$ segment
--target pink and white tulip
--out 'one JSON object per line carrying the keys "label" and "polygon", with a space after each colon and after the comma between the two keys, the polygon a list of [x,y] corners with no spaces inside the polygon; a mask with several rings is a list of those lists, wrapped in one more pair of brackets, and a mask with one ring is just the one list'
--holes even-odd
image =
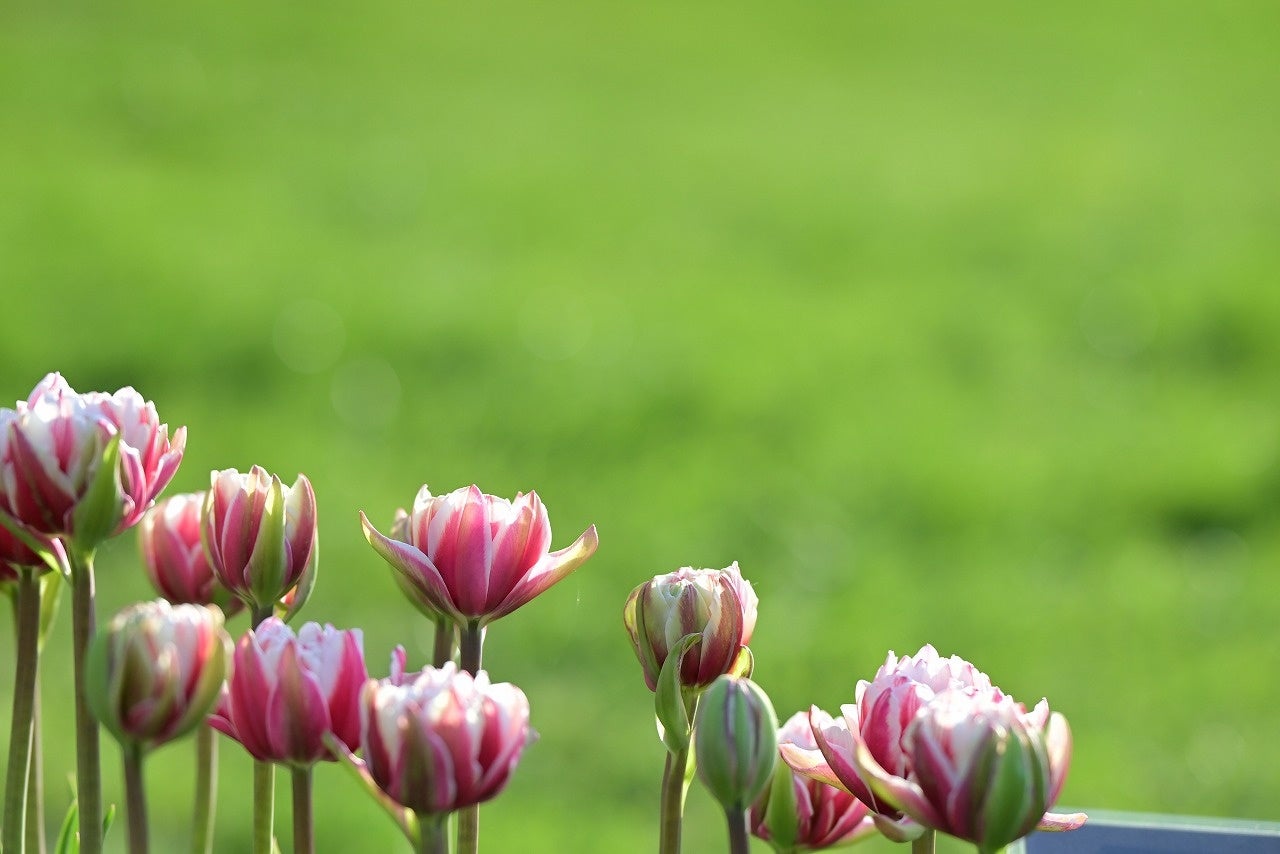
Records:
{"label": "pink and white tulip", "polygon": [[215,604],[229,616],[241,609],[244,604],[219,583],[209,563],[201,542],[201,517],[205,493],[188,493],[170,496],[157,504],[143,518],[139,526],[139,546],[147,576],[158,593],[172,603]]}
{"label": "pink and white tulip", "polygon": [[[778,782],[753,806],[751,814],[752,834],[772,844],[779,852],[796,852],[817,851],[853,842],[876,833],[867,806],[844,790],[796,773],[781,761],[774,775],[786,775],[792,790],[792,799],[776,796]],[[798,712],[783,724],[778,733],[779,747],[791,743],[804,750],[817,751],[817,746],[806,712]]]}
{"label": "pink and white tulip", "polygon": [[659,675],[671,649],[685,636],[698,633],[702,639],[686,653],[681,663],[680,682],[684,687],[705,688],[720,676],[733,672],[752,636],[757,619],[758,599],[750,583],[743,578],[735,562],[722,570],[682,568],[674,572],[657,576],[632,591],[624,607],[624,622],[649,689],[656,690]]}
{"label": "pink and white tulip", "polygon": [[363,691],[360,708],[361,741],[366,769],[373,781],[390,799],[420,815],[437,816],[489,800],[503,790],[533,734],[529,726],[529,704],[522,690],[508,683],[491,684],[484,670],[473,678],[449,661],[441,669],[427,668],[411,683],[397,684],[392,680],[368,681]]}
{"label": "pink and white tulip", "polygon": [[120,612],[94,640],[86,663],[86,690],[88,702],[97,718],[122,743],[149,749],[185,735],[199,725],[215,705],[231,665],[231,641],[223,627],[223,616],[219,609],[187,604],[175,605],[159,600],[134,605]]}
{"label": "pink and white tulip", "polygon": [[438,614],[461,625],[472,623],[485,624],[513,612],[574,571],[594,553],[599,542],[593,525],[567,548],[549,553],[552,537],[548,514],[536,492],[520,493],[511,501],[481,492],[475,485],[435,497],[425,485],[416,496],[412,513],[397,516],[390,538],[378,532],[361,512],[364,535],[376,552],[387,561],[407,584],[411,600],[424,612]]}
{"label": "pink and white tulip", "polygon": [[271,608],[309,573],[314,573],[318,554],[316,500],[310,481],[301,473],[292,486],[285,486],[279,478],[254,465],[250,471],[243,474],[233,469],[213,472],[203,508],[202,541],[214,574],[221,583],[252,608],[259,611]]}
{"label": "pink and white tulip", "polygon": [[[81,548],[89,548],[135,524],[175,474],[185,446],[185,428],[179,428],[170,441],[167,425],[160,424],[154,406],[129,387],[110,395],[99,392],[77,394],[57,372],[46,376],[25,402],[18,402],[14,409],[0,409],[0,510],[32,533],[78,541]],[[117,471],[101,473],[111,479],[107,489],[93,490],[112,439],[119,436]]]}
{"label": "pink and white tulip", "polygon": [[241,743],[256,760],[306,767],[318,761],[336,759],[324,742],[326,734],[331,734],[353,751],[360,740],[360,692],[368,677],[362,650],[362,634],[359,629],[339,630],[330,625],[307,623],[296,634],[280,620],[272,616],[242,637],[235,649],[235,671],[221,703],[209,722],[216,729]]}

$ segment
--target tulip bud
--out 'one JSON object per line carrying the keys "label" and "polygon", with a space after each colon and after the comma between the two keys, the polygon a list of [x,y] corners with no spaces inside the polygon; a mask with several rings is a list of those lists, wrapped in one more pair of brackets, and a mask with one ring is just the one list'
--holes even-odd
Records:
{"label": "tulip bud", "polygon": [[86,663],[86,687],[88,704],[103,725],[123,744],[148,749],[185,735],[201,723],[216,704],[230,665],[230,639],[222,627],[224,618],[218,609],[188,604],[174,606],[163,600],[132,605],[117,614],[92,642]]}
{"label": "tulip bud", "polygon": [[442,615],[461,625],[475,621],[482,625],[513,612],[574,571],[594,553],[599,542],[593,525],[567,548],[549,553],[552,536],[548,514],[536,492],[518,493],[513,501],[482,493],[475,485],[435,497],[425,485],[418,492],[411,515],[399,511],[388,538],[376,530],[362,512],[361,517],[365,537],[374,549],[397,573],[397,583],[416,607],[428,616]]}
{"label": "tulip bud", "polygon": [[441,669],[425,668],[412,683],[398,684],[392,679],[366,682],[361,699],[360,716],[361,741],[368,773],[379,788],[397,803],[421,815],[439,815],[491,799],[503,789],[531,738],[528,701],[520,689],[508,683],[491,684],[484,670],[473,677],[448,661]]}
{"label": "tulip bud", "polygon": [[209,722],[216,729],[241,743],[255,759],[301,767],[336,758],[323,741],[330,733],[352,750],[359,742],[359,694],[368,676],[363,657],[361,630],[341,630],[311,622],[302,626],[297,635],[280,620],[271,616],[241,638],[235,649],[235,674],[229,682],[225,698]]}
{"label": "tulip bud", "polygon": [[736,562],[722,570],[682,568],[672,573],[657,576],[633,590],[624,607],[624,623],[650,690],[657,690],[658,678],[671,651],[682,638],[691,634],[701,635],[701,641],[687,651],[681,663],[680,682],[683,687],[704,688],[720,676],[735,671],[754,630],[757,616],[758,600],[750,583],[744,580]]}
{"label": "tulip bud", "polygon": [[202,541],[214,573],[219,581],[257,612],[268,611],[309,572],[313,573],[318,554],[315,496],[308,478],[300,474],[292,487],[284,486],[280,478],[255,465],[247,475],[231,469],[211,473],[212,484],[203,507]]}
{"label": "tulip bud", "polygon": [[158,504],[144,516],[139,526],[139,547],[146,573],[156,591],[171,603],[215,604],[228,616],[234,615],[244,604],[217,581],[201,543],[201,516],[205,493],[191,493],[170,496]]}
{"label": "tulip bud", "polygon": [[747,809],[767,787],[778,759],[777,718],[769,698],[762,689],[749,679],[722,676],[703,692],[698,704],[694,728],[694,743],[697,759],[697,772],[705,786],[727,811],[741,811]]}
{"label": "tulip bud", "polygon": [[1049,718],[1047,729],[1036,725],[1037,714],[1027,715],[1022,706],[1008,698],[975,691],[955,690],[943,693],[927,705],[903,734],[903,746],[911,761],[915,784],[903,793],[901,808],[920,823],[976,844],[981,852],[997,851],[1035,829],[1051,805],[1066,767],[1055,770],[1053,765],[1064,763],[1069,755],[1070,734],[1064,717],[1056,713]]}

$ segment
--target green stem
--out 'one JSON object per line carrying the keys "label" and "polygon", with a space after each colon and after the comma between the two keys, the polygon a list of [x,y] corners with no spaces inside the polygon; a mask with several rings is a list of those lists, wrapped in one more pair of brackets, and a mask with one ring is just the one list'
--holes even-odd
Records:
{"label": "green stem", "polygon": [[448,854],[447,813],[435,815],[424,815],[420,817],[419,834],[418,841],[415,849],[418,854]]}
{"label": "green stem", "polygon": [[139,745],[122,745],[122,761],[125,779],[128,834],[128,849],[130,854],[148,854],[148,826],[145,791],[142,769],[143,751]]}
{"label": "green stem", "polygon": [[682,818],[685,796],[685,779],[689,756],[689,751],[687,747],[675,753],[668,752],[662,781],[660,808],[660,833],[659,854],[679,854],[681,848]]}
{"label": "green stem", "polygon": [[254,802],[253,825],[253,854],[272,854],[273,823],[274,813],[274,764],[255,760],[254,765]]}
{"label": "green stem", "polygon": [[46,854],[46,844],[44,822],[43,763],[42,756],[40,682],[38,673],[33,700],[32,729],[32,744],[29,765],[26,824],[26,854]]}
{"label": "green stem", "polygon": [[98,724],[87,704],[87,692],[85,684],[85,662],[89,644],[95,632],[95,603],[94,554],[92,550],[83,552],[67,543],[67,551],[72,571],[73,624],[72,628],[76,723],[78,824],[80,841],[80,854],[101,854],[103,825],[99,736]]}
{"label": "green stem", "polygon": [[216,732],[206,723],[202,723],[196,731],[196,784],[192,847],[193,854],[213,854],[214,820],[216,810],[217,758]]}
{"label": "green stem", "polygon": [[926,829],[921,836],[912,841],[911,846],[911,850],[912,854],[934,854],[936,838],[936,831],[932,829]]}
{"label": "green stem", "polygon": [[[477,620],[471,620],[461,628],[459,645],[460,669],[474,676],[481,670],[482,662],[483,630]],[[473,805],[457,811],[458,817],[457,854],[478,854],[479,823],[479,805]]]}
{"label": "green stem", "polygon": [[441,617],[436,620],[432,666],[438,669],[443,667],[446,662],[453,660],[456,635],[456,625],[449,618]]}
{"label": "green stem", "polygon": [[253,608],[251,612],[251,628],[256,629],[264,621],[268,618],[274,616],[274,605],[270,604],[261,608]]}
{"label": "green stem", "polygon": [[292,768],[292,799],[293,849],[296,854],[314,854],[313,816],[312,811],[312,767]]}
{"label": "green stem", "polygon": [[748,815],[746,809],[726,809],[725,813],[728,827],[729,849],[729,854],[750,854]]}
{"label": "green stem", "polygon": [[18,577],[18,588],[15,603],[15,624],[17,635],[16,664],[4,806],[3,849],[21,853],[24,844],[35,704],[35,694],[39,659],[40,587],[35,568],[20,567],[16,569]]}

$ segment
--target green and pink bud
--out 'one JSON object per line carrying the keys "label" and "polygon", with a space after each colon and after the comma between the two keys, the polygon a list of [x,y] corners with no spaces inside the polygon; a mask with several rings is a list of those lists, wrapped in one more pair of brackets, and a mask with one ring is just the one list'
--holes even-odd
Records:
{"label": "green and pink bud", "polygon": [[301,473],[292,486],[285,486],[280,478],[255,465],[247,474],[231,469],[213,472],[203,508],[201,537],[209,562],[218,581],[257,612],[267,612],[293,588],[309,587],[309,579],[314,575],[318,554],[316,501],[311,482]]}
{"label": "green and pink bud", "polygon": [[624,624],[650,690],[657,690],[659,676],[670,653],[685,636],[698,635],[700,640],[683,654],[679,681],[683,687],[701,689],[711,684],[721,675],[740,672],[757,618],[758,599],[750,583],[744,580],[736,562],[722,570],[682,568],[674,572],[657,576],[632,591],[624,607]]}
{"label": "green and pink bud", "polygon": [[219,610],[191,604],[175,605],[161,600],[134,605],[118,613],[92,642],[86,664],[87,702],[97,718],[122,744],[146,750],[184,736],[202,723],[216,704],[231,666],[231,641],[223,627],[223,616]]}
{"label": "green and pink bud", "polygon": [[411,515],[400,511],[388,537],[376,530],[362,512],[361,517],[365,537],[373,548],[398,573],[397,582],[420,611],[431,616],[441,615],[461,625],[472,623],[485,624],[513,612],[573,572],[595,552],[599,541],[593,525],[569,547],[550,553],[552,535],[548,514],[536,492],[520,493],[512,501],[482,493],[475,485],[435,497],[425,485],[418,493]]}
{"label": "green and pink bud", "polygon": [[206,493],[188,493],[170,496],[157,504],[143,518],[138,529],[139,548],[147,576],[157,592],[171,603],[183,604],[217,605],[226,615],[231,616],[243,607],[243,603],[218,581],[207,558],[201,542],[201,517]]}
{"label": "green and pink bud", "polygon": [[210,724],[245,747],[256,760],[302,767],[337,758],[324,742],[329,733],[353,751],[360,741],[360,692],[368,677],[362,651],[362,634],[359,629],[341,630],[311,622],[303,625],[297,634],[279,619],[271,616],[241,638],[234,651],[235,672]]}
{"label": "green and pink bud", "polygon": [[[771,844],[777,852],[800,852],[815,851],[852,843],[877,833],[867,806],[844,790],[794,772],[785,762],[779,761],[772,783],[751,808],[751,833]],[[817,746],[806,712],[798,712],[784,723],[778,733],[779,750],[790,744],[804,750],[817,751]]]}
{"label": "green and pink bud", "polygon": [[437,816],[492,799],[504,788],[533,735],[529,725],[529,704],[522,690],[508,683],[491,684],[482,670],[474,678],[448,661],[441,669],[426,668],[411,682],[400,684],[394,679],[367,682],[363,690],[360,709],[360,730],[366,770],[378,788],[398,804],[422,816]]}
{"label": "green and pink bud", "polygon": [[697,706],[693,741],[697,759],[697,772],[704,785],[727,811],[739,812],[748,809],[769,785],[778,760],[777,718],[769,698],[759,686],[747,678],[720,676],[703,692]]}

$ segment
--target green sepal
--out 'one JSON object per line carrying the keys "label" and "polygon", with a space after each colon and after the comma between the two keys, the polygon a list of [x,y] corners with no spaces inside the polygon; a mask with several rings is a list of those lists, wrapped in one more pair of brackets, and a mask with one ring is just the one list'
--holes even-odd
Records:
{"label": "green sepal", "polygon": [[703,637],[698,633],[691,633],[683,637],[671,647],[660,671],[655,692],[655,711],[659,724],[661,737],[668,750],[674,754],[689,748],[692,723],[688,703],[680,682],[681,663],[684,655],[689,649],[700,642]]}
{"label": "green sepal", "polygon": [[789,850],[794,847],[799,828],[794,783],[794,773],[785,762],[779,761],[775,768],[767,798],[764,816],[772,842],[777,850]]}
{"label": "green sepal", "polygon": [[102,452],[98,467],[88,489],[73,512],[73,534],[66,546],[84,552],[93,550],[102,542],[115,534],[123,515],[122,501],[123,487],[120,479],[119,460],[121,435],[117,433],[111,438]]}
{"label": "green sepal", "polygon": [[272,475],[268,495],[262,510],[261,520],[245,574],[250,580],[255,609],[268,604],[273,604],[285,591],[281,589],[286,572],[285,533],[285,522],[286,512],[282,483],[278,476]]}

